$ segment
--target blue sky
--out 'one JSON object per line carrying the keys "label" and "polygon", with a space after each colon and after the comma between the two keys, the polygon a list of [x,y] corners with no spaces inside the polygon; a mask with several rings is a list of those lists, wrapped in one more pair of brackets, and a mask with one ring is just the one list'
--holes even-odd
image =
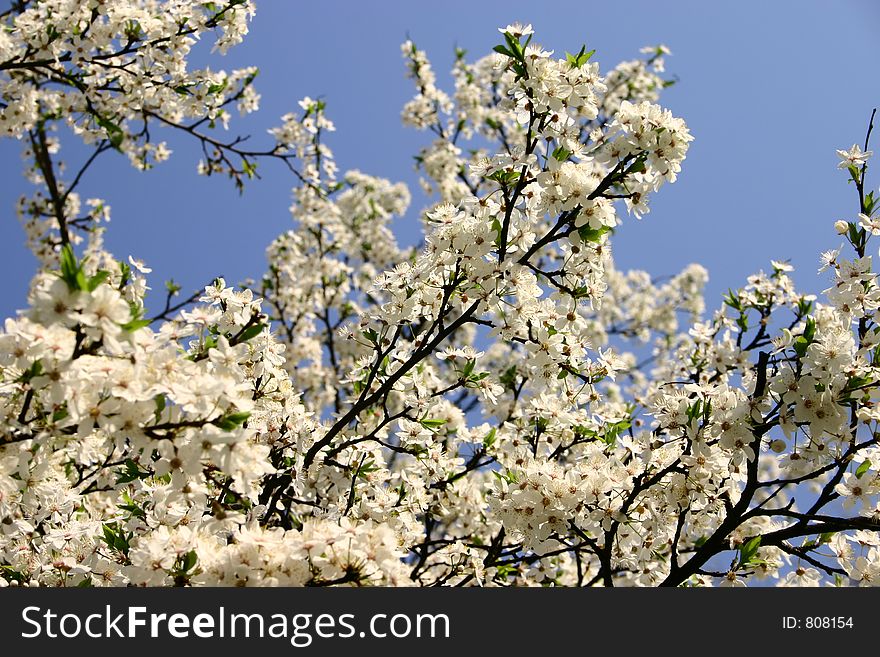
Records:
{"label": "blue sky", "polygon": [[[681,81],[665,93],[662,103],[686,119],[695,138],[679,180],[653,197],[652,212],[639,222],[628,218],[614,240],[618,266],[643,268],[657,275],[673,274],[690,262],[701,262],[710,272],[708,308],[717,307],[722,293],[774,259],[790,259],[797,268],[795,279],[805,291],[821,292],[827,281],[816,276],[818,252],[841,243],[831,227],[834,220],[856,215],[855,193],[836,167],[835,149],[862,142],[871,109],[880,103],[875,71],[879,50],[880,5],[872,1],[809,2],[600,2],[445,1],[441,3],[262,0],[245,44],[211,60],[214,69],[258,65],[261,112],[233,123],[232,131],[252,135],[254,143],[270,143],[266,131],[304,95],[324,97],[338,130],[329,140],[340,166],[407,182],[415,195],[411,212],[396,225],[402,243],[418,241],[418,213],[428,202],[419,194],[412,156],[430,137],[401,126],[398,113],[412,93],[398,49],[407,34],[430,55],[441,82],[448,82],[454,46],[466,48],[474,59],[500,41],[496,28],[518,19],[535,25],[537,42],[560,53],[587,44],[604,70],[637,55],[641,46],[663,42],[673,50],[666,69]],[[106,244],[119,259],[132,254],[153,266],[151,285],[161,293],[163,280],[173,277],[191,291],[222,274],[232,283],[263,274],[265,248],[274,237],[292,226],[288,209],[293,178],[280,163],[264,162],[262,180],[254,181],[240,197],[226,179],[196,176],[197,145],[158,129],[175,152],[170,161],[147,173],[136,172],[115,152],[104,156],[82,188],[84,197],[102,197],[114,208]],[[15,200],[30,187],[21,176],[20,144],[0,140],[0,246],[0,275],[5,282],[0,308],[4,317],[25,306],[27,284],[35,266],[14,213]],[[62,151],[71,168],[86,154],[67,138]]]}

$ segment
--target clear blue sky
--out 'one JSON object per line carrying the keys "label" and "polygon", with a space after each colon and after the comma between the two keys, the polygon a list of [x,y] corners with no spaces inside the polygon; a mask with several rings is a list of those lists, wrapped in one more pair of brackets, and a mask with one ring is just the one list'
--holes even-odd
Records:
{"label": "clear blue sky", "polygon": [[[836,168],[835,150],[863,140],[870,109],[880,104],[876,71],[880,50],[880,5],[872,0],[828,2],[794,1],[684,2],[538,2],[507,1],[382,2],[262,0],[246,42],[212,63],[215,68],[259,65],[260,113],[233,124],[257,143],[269,143],[265,132],[304,95],[324,97],[338,130],[329,140],[342,170],[352,168],[408,183],[415,196],[410,215],[397,226],[402,243],[418,241],[418,212],[427,202],[418,192],[412,157],[429,136],[401,127],[398,112],[412,93],[398,49],[407,34],[428,51],[442,82],[447,80],[456,45],[480,57],[499,41],[496,27],[517,20],[534,24],[539,43],[560,53],[587,44],[604,70],[637,54],[640,46],[664,42],[674,51],[666,69],[681,79],[661,101],[687,120],[695,139],[678,183],[664,188],[652,201],[652,212],[641,221],[627,220],[614,242],[619,266],[644,268],[656,275],[672,274],[690,262],[702,262],[710,271],[709,308],[717,306],[721,293],[774,259],[791,259],[798,269],[795,278],[808,291],[822,291],[826,281],[815,276],[818,252],[841,243],[830,226],[835,219],[855,216],[854,193]],[[154,268],[151,285],[161,292],[163,280],[173,277],[191,291],[222,274],[230,283],[262,275],[265,248],[276,235],[290,227],[290,175],[280,163],[264,162],[262,180],[253,182],[241,198],[226,179],[196,176],[196,145],[159,130],[175,152],[171,160],[150,173],[136,172],[119,154],[107,154],[82,188],[83,195],[106,198],[114,210],[106,241],[118,259],[133,254]],[[23,245],[23,231],[14,218],[14,201],[30,187],[22,178],[18,143],[0,141],[0,245],[0,276],[5,282],[0,311],[4,317],[25,306],[25,291],[35,263]],[[72,167],[84,154],[69,139],[63,152]]]}

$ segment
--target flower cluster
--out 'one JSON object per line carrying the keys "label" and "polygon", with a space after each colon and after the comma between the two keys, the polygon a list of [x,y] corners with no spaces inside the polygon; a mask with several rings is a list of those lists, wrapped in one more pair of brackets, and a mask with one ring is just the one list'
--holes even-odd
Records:
{"label": "flower cluster", "polygon": [[215,48],[223,52],[240,41],[247,32],[247,23],[254,10],[251,2],[239,0],[218,3],[117,0],[110,2],[68,2],[64,0],[42,0],[23,4],[19,12],[5,12],[0,47],[0,134],[16,137],[38,130],[46,115],[62,119],[89,144],[103,140],[127,152],[141,166],[147,166],[150,156],[160,152],[154,147],[145,147],[147,119],[176,123],[189,118],[226,122],[229,116],[225,107],[235,103],[243,113],[256,109],[257,97],[250,87],[255,69],[232,72],[190,69],[186,58],[203,33],[216,32]]}
{"label": "flower cluster", "polygon": [[[473,62],[457,51],[451,93],[441,90],[426,54],[409,41],[402,48],[417,94],[403,109],[403,122],[432,135],[415,160],[433,204],[420,213],[426,230],[421,249],[400,247],[390,227],[412,200],[406,186],[356,170],[339,171],[325,137],[335,130],[324,101],[306,98],[270,132],[274,147],[251,151],[202,130],[211,123],[226,124],[228,103],[254,110],[253,69],[227,74],[188,70],[185,58],[198,35],[216,28],[220,51],[242,38],[252,4],[139,1],[22,3],[0,17],[0,130],[24,138],[28,174],[38,191],[19,205],[30,245],[41,261],[25,309],[0,330],[0,584],[64,586],[268,585],[741,586],[760,580],[784,586],[863,585],[880,583],[880,391],[880,294],[868,243],[880,232],[876,194],[866,189],[869,145],[840,151],[841,166],[858,192],[858,212],[834,225],[846,245],[821,256],[833,281],[820,297],[796,290],[788,263],[773,261],[707,315],[702,293],[708,271],[695,264],[666,279],[617,268],[611,251],[620,223],[647,213],[649,197],[679,176],[692,138],[684,121],[658,105],[667,49],[660,45],[604,74],[586,47],[560,58],[534,43],[531,25],[507,25],[493,54]],[[170,282],[164,310],[149,316],[145,303],[150,267],[132,257],[120,262],[103,247],[109,204],[78,195],[84,168],[68,183],[62,180],[56,127],[66,122],[99,154],[117,148],[143,167],[170,154],[146,129],[152,120],[181,129],[203,147],[202,173],[228,173],[237,184],[254,175],[257,161],[280,160],[296,175],[291,227],[267,248],[268,269],[257,284],[237,290],[220,278],[180,303]]]}

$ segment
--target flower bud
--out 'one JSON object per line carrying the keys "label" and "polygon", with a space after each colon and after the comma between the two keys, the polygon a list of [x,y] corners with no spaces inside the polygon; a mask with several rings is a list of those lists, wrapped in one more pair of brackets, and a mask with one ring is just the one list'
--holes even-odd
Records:
{"label": "flower bud", "polygon": [[842,235],[848,232],[849,225],[846,221],[842,220],[839,220],[834,223],[835,232]]}

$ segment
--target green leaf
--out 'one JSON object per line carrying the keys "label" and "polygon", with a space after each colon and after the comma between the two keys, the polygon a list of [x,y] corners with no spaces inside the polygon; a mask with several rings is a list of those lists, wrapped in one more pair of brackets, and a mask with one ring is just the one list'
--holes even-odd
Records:
{"label": "green leaf", "polygon": [[844,390],[854,390],[869,387],[876,382],[874,380],[871,376],[856,376],[849,379],[848,380]]}
{"label": "green leaf", "polygon": [[724,298],[724,303],[734,309],[738,311],[742,311],[743,309],[742,303],[739,297],[738,293],[731,289],[729,289],[727,294]]}
{"label": "green leaf", "polygon": [[804,339],[808,342],[812,342],[814,340],[816,329],[816,323],[815,319],[811,318],[807,318],[803,334]]}
{"label": "green leaf", "polygon": [[80,264],[77,261],[76,257],[70,244],[63,245],[59,254],[59,258],[61,270],[61,277],[67,284],[70,291],[84,290],[87,286],[86,280]]}
{"label": "green leaf", "polygon": [[645,173],[646,169],[645,163],[643,158],[640,157],[634,161],[632,165],[630,165],[624,173],[624,176],[628,175],[632,173]]}
{"label": "green leaf", "polygon": [[552,153],[552,157],[558,161],[562,162],[568,160],[572,153],[571,151],[567,150],[561,146],[558,146]]}
{"label": "green leaf", "polygon": [[359,478],[366,479],[368,474],[375,471],[379,469],[373,460],[370,460],[365,462],[359,466],[356,472],[356,476]]}
{"label": "green leaf", "polygon": [[42,361],[38,359],[31,364],[15,381],[19,383],[27,383],[37,376],[41,375],[43,371]]}
{"label": "green leaf", "polygon": [[611,231],[610,226],[602,226],[598,229],[591,229],[588,224],[578,229],[578,233],[582,241],[590,243],[599,242],[602,236]]}
{"label": "green leaf", "polygon": [[516,365],[512,365],[503,373],[499,379],[500,382],[506,389],[511,391],[515,390],[515,386],[517,375]]}
{"label": "green leaf", "polygon": [[157,394],[154,398],[154,402],[156,407],[155,412],[155,419],[158,424],[160,418],[166,407],[166,398],[164,394]]}
{"label": "green leaf", "polygon": [[573,55],[567,52],[566,53],[566,60],[572,68],[578,68],[586,64],[595,52],[595,49],[586,52],[586,47],[584,44],[577,55]]}
{"label": "green leaf", "polygon": [[858,183],[860,176],[860,171],[856,166],[851,164],[846,168],[850,174],[851,178],[854,182]]}
{"label": "green leaf", "polygon": [[217,84],[212,84],[208,86],[208,94],[215,94],[219,92],[224,90],[227,86],[228,82],[228,78],[222,81],[221,83]]}
{"label": "green leaf", "polygon": [[96,288],[108,278],[110,274],[109,272],[104,270],[100,270],[93,276],[88,279],[86,284],[86,288],[89,292],[93,292]]}
{"label": "green leaf", "polygon": [[123,492],[123,496],[124,504],[116,505],[121,509],[128,512],[131,517],[136,517],[142,519],[146,519],[146,512],[131,499],[127,492]]}
{"label": "green leaf", "polygon": [[873,190],[865,196],[864,204],[865,208],[865,215],[872,216],[876,201]]}
{"label": "green leaf", "polygon": [[598,433],[594,430],[582,425],[577,425],[572,428],[577,439],[582,440],[589,438],[596,438]]}
{"label": "green leaf", "polygon": [[800,316],[806,315],[812,311],[813,302],[801,297],[798,302],[798,312]]}
{"label": "green leaf", "polygon": [[252,72],[247,75],[243,82],[243,86],[247,86],[251,85],[256,78],[260,72],[258,68],[254,68]]}
{"label": "green leaf", "polygon": [[521,60],[523,55],[523,48],[519,40],[510,34],[505,32],[503,35],[510,51],[514,53],[514,57],[519,60]]}
{"label": "green leaf", "polygon": [[120,291],[131,279],[131,268],[126,262],[119,261],[120,275]]}
{"label": "green leaf", "polygon": [[507,56],[515,59],[515,55],[509,50],[502,45],[496,45],[493,49],[494,51]]}
{"label": "green leaf", "polygon": [[129,548],[129,540],[133,534],[126,536],[123,529],[116,523],[102,525],[103,536],[99,539],[104,541],[111,549],[115,550],[127,555]]}
{"label": "green leaf", "polygon": [[688,420],[692,421],[700,415],[702,408],[702,400],[697,399],[694,403],[688,406],[686,413]]}
{"label": "green leaf", "polygon": [[251,326],[242,331],[241,334],[236,337],[235,343],[240,344],[246,342],[260,334],[265,327],[265,324],[259,323]]}
{"label": "green leaf", "polygon": [[191,550],[182,557],[182,562],[181,567],[184,572],[188,572],[194,568],[198,560],[198,556],[194,550]]}
{"label": "green leaf", "polygon": [[239,426],[245,423],[250,416],[250,412],[234,412],[212,421],[212,424],[225,431],[233,431]]}
{"label": "green leaf", "polygon": [[135,319],[119,326],[126,332],[133,332],[139,329],[143,328],[147,326],[152,322],[148,319]]}
{"label": "green leaf", "polygon": [[519,180],[520,176],[520,172],[516,170],[506,170],[502,169],[495,172],[488,176],[487,177],[488,179],[496,181],[503,185],[509,185]]}
{"label": "green leaf", "polygon": [[100,127],[104,128],[107,134],[108,139],[112,147],[119,150],[125,136],[124,132],[121,127],[106,118],[98,116],[96,117],[96,121]]}
{"label": "green leaf", "polygon": [[372,344],[377,344],[378,334],[374,329],[370,328],[363,332],[364,337]]}
{"label": "green leaf", "polygon": [[755,536],[740,547],[740,565],[742,566],[751,563],[759,548],[761,543],[761,536]]}
{"label": "green leaf", "polygon": [[857,478],[861,478],[872,466],[871,460],[866,460],[860,464],[855,473]]}
{"label": "green leaf", "polygon": [[516,475],[512,471],[508,470],[501,472],[497,470],[491,470],[492,475],[499,479],[499,480],[510,484],[517,483],[517,479]]}
{"label": "green leaf", "polygon": [[614,445],[619,435],[631,426],[631,420],[628,419],[606,426],[601,440],[610,445]]}
{"label": "green leaf", "polygon": [[141,468],[132,459],[128,459],[123,463],[124,469],[119,475],[116,482],[118,484],[128,483],[136,480],[145,478],[149,476],[150,472],[139,469]]}
{"label": "green leaf", "polygon": [[436,429],[446,424],[447,420],[443,419],[430,419],[426,418],[419,421],[423,427],[430,429]]}
{"label": "green leaf", "polygon": [[242,171],[248,178],[252,178],[256,176],[257,167],[257,163],[244,159],[242,161]]}

